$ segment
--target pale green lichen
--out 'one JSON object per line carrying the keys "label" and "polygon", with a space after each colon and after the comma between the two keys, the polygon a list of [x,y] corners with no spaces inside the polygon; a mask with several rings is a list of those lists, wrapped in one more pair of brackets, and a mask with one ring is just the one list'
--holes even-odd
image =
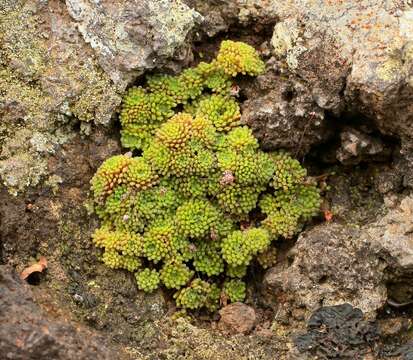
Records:
{"label": "pale green lichen", "polygon": [[394,80],[396,78],[401,75],[403,64],[400,59],[393,58],[389,58],[389,59],[379,65],[376,70],[376,73],[379,79],[380,79],[387,82]]}
{"label": "pale green lichen", "polygon": [[98,123],[108,123],[116,106],[120,103],[120,96],[116,93],[121,89],[116,89],[104,72],[100,70],[94,57],[87,53],[87,46],[76,41],[76,35],[69,43],[63,38],[64,33],[71,31],[70,24],[62,20],[62,28],[58,31],[62,37],[56,36],[51,47],[49,37],[57,35],[50,33],[48,26],[51,20],[50,14],[42,10],[48,5],[18,0],[3,5],[0,10],[0,102],[6,105],[0,128],[1,149],[0,154],[0,176],[3,183],[11,193],[16,194],[24,190],[29,186],[36,186],[43,180],[54,175],[49,173],[48,164],[49,156],[55,152],[61,144],[66,142],[76,134],[69,124],[73,117],[85,121],[94,121]]}

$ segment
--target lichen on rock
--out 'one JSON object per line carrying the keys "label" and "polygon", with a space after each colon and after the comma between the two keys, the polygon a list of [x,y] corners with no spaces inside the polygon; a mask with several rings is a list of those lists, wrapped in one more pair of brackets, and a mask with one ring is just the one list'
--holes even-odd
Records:
{"label": "lichen on rock", "polygon": [[[121,100],[121,95],[130,81],[147,69],[168,64],[171,58],[184,62],[190,55],[186,41],[187,36],[201,16],[179,1],[156,1],[138,2],[136,6],[124,0],[106,5],[73,0],[64,2],[24,1],[19,1],[3,3],[0,12],[0,95],[0,109],[3,121],[1,126],[2,142],[0,157],[0,175],[3,183],[15,194],[38,184],[52,175],[48,170],[48,163],[60,146],[76,133],[71,125],[78,121],[100,125],[109,125]],[[80,125],[84,133],[90,133],[91,126]],[[34,143],[42,137],[43,141],[42,150]],[[29,132],[37,134],[34,140],[27,137]],[[154,39],[150,44],[142,45],[150,38]]]}
{"label": "lichen on rock", "polygon": [[62,144],[75,135],[69,124],[74,116],[83,121],[93,121],[97,124],[108,124],[116,107],[120,102],[119,90],[99,67],[92,53],[80,37],[63,4],[58,2],[16,1],[0,10],[0,30],[1,34],[0,61],[0,107],[2,115],[1,133],[3,138],[0,157],[0,172],[3,183],[14,193],[39,184],[41,180],[53,175],[48,172],[48,161]]}
{"label": "lichen on rock", "polygon": [[297,0],[288,2],[272,1],[265,5],[266,11],[261,13],[263,17],[273,17],[281,20],[276,24],[271,42],[277,59],[283,59],[292,73],[298,74],[308,85],[318,106],[339,114],[348,106],[352,111],[357,111],[374,120],[381,132],[398,136],[406,148],[411,148],[413,136],[411,127],[412,111],[410,101],[413,94],[410,84],[412,64],[411,47],[413,39],[413,10],[409,2],[391,1],[387,2],[381,1],[359,2],[355,4],[347,2],[331,2],[321,7],[317,2]]}
{"label": "lichen on rock", "polygon": [[185,53],[185,40],[190,30],[201,20],[202,16],[179,1],[166,0],[156,1],[145,1],[131,2],[120,0],[116,4],[102,3],[93,3],[82,0],[67,0],[66,2],[69,13],[76,22],[78,28],[84,39],[94,50],[102,67],[115,84],[127,84],[146,69],[150,69],[165,63],[167,59],[181,52]]}

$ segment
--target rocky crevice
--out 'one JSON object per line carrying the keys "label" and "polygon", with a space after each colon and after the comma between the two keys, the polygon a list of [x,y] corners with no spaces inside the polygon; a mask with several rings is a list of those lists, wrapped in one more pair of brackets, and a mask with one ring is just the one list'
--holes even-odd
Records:
{"label": "rocky crevice", "polygon": [[[127,1],[92,3],[84,1],[2,1],[0,8],[0,118],[0,175],[5,186],[0,193],[0,260],[9,265],[2,268],[0,315],[4,324],[0,345],[13,359],[51,356],[60,359],[97,357],[145,359],[159,358],[190,359],[250,358],[311,359],[314,355],[335,358],[409,359],[412,355],[412,221],[413,203],[410,193],[413,184],[412,75],[413,7],[408,1],[327,2],[324,7],[308,0],[276,1],[146,1],[133,8]],[[241,79],[242,121],[251,127],[265,150],[285,149],[302,159],[323,188],[325,200],[321,214],[296,240],[277,243],[277,265],[264,274],[249,274],[250,290],[243,315],[255,312],[246,335],[223,336],[221,331],[237,332],[237,313],[228,308],[219,327],[218,318],[200,314],[192,325],[183,318],[174,323],[167,317],[175,310],[167,294],[157,293],[147,298],[138,292],[129,274],[103,268],[89,238],[98,222],[87,215],[89,181],[98,166],[108,156],[122,152],[113,124],[123,91],[147,71],[174,71],[209,57],[223,37],[246,41],[258,48],[268,64],[266,73],[253,81]],[[41,255],[46,256],[50,267],[31,290],[17,279],[10,265],[19,272]],[[7,315],[12,308],[24,323]]]}

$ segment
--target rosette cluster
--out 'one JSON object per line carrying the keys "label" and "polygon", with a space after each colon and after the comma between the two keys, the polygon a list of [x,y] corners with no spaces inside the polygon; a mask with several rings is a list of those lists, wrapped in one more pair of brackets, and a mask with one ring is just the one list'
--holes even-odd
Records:
{"label": "rosette cluster", "polygon": [[142,151],[139,156],[118,155],[106,160],[90,181],[96,213],[101,218],[101,226],[93,235],[94,244],[103,250],[102,260],[109,267],[134,272],[139,290],[151,292],[162,286],[175,292],[177,306],[187,309],[205,308],[212,311],[219,307],[220,301],[243,301],[246,295],[246,285],[243,280],[251,263],[256,261],[266,267],[273,265],[276,255],[274,240],[290,237],[297,233],[305,222],[317,213],[320,203],[319,191],[298,162],[285,153],[266,153],[260,150],[258,142],[249,128],[240,124],[240,106],[230,92],[232,78],[238,74],[259,75],[264,69],[264,64],[251,46],[238,42],[224,41],[216,59],[209,63],[201,63],[195,68],[186,70],[178,76],[154,75],[148,77],[146,87],[130,89],[124,100],[121,112],[122,142],[125,147]]}

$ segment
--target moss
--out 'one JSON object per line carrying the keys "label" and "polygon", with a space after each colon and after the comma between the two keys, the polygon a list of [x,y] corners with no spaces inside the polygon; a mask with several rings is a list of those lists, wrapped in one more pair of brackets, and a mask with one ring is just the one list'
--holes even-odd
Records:
{"label": "moss", "polygon": [[[243,301],[246,289],[242,280],[251,262],[270,248],[272,241],[280,237],[290,237],[301,229],[303,223],[315,214],[319,208],[320,198],[315,184],[311,183],[300,163],[284,153],[267,154],[260,150],[258,142],[248,127],[239,125],[240,111],[237,101],[228,94],[209,94],[210,84],[207,80],[218,72],[225,82],[237,73],[256,75],[264,70],[264,66],[254,49],[246,44],[227,41],[222,44],[216,60],[209,64],[204,63],[177,76],[154,75],[147,78],[148,86],[130,89],[124,100],[121,117],[123,144],[143,150],[142,156],[118,155],[104,161],[91,181],[96,211],[102,221],[102,227],[93,236],[95,244],[103,249],[102,259],[109,267],[127,269],[134,272],[140,289],[151,293],[159,284],[176,291],[174,296],[178,306],[189,310],[203,308],[214,312],[219,306],[220,294],[232,301]],[[254,227],[255,219],[252,212],[259,213],[259,206],[262,211],[258,216],[264,218],[260,227]],[[178,112],[177,104],[185,104],[191,113]],[[241,224],[252,224],[245,228]]]}

